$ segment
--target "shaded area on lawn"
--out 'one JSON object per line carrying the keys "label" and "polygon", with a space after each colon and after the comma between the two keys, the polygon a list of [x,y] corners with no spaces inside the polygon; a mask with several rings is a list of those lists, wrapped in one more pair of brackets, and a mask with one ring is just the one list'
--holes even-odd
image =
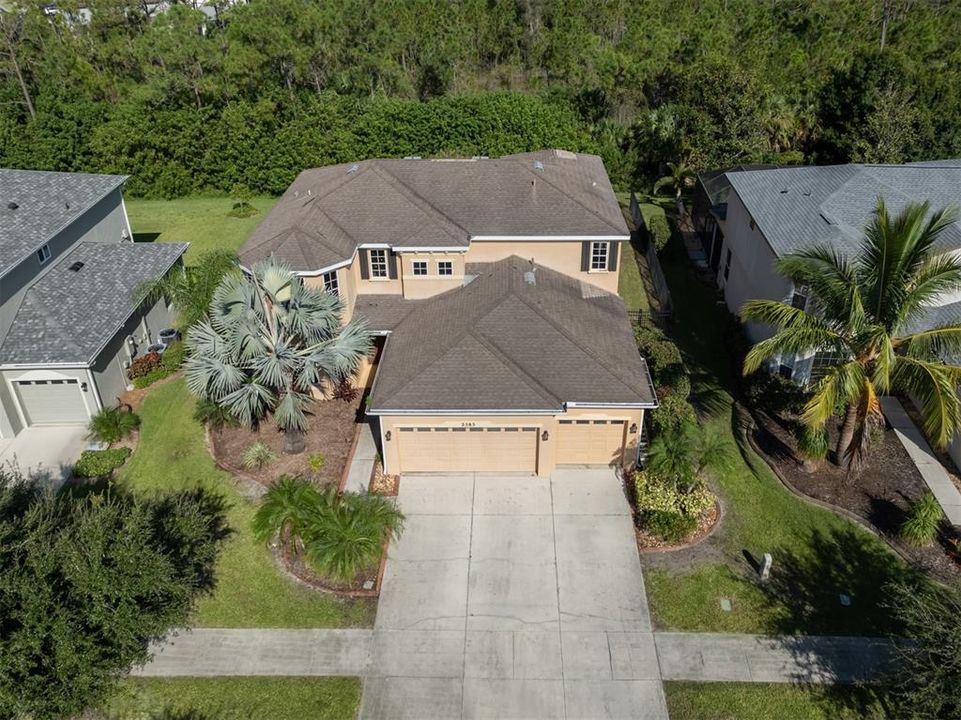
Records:
{"label": "shaded area on lawn", "polygon": [[264,545],[254,540],[251,528],[255,507],[238,492],[230,476],[216,468],[204,442],[203,428],[193,418],[194,402],[181,379],[155,388],[146,398],[140,411],[142,421],[139,448],[120,472],[118,481],[137,492],[202,486],[225,495],[229,505],[228,520],[235,533],[228,542],[217,565],[215,591],[198,603],[195,620],[198,625],[222,627],[337,627],[371,625],[376,605],[367,600],[344,601],[303,587],[284,576]]}
{"label": "shaded area on lawn", "polygon": [[776,684],[667,682],[664,687],[671,720],[880,720],[890,717],[890,703],[883,690],[872,687]]}
{"label": "shaded area on lawn", "polygon": [[[733,359],[738,341],[738,329],[712,287],[694,277],[678,238],[674,238],[660,257],[675,303],[671,335],[679,346],[692,377],[694,400],[704,423],[715,425],[738,442],[741,459],[730,468],[712,468],[711,476],[727,511],[724,523],[712,537],[692,550],[642,557],[654,621],[659,628],[699,631],[782,633],[885,634],[894,624],[880,603],[883,584],[910,571],[878,538],[830,512],[807,504],[790,493],[744,440],[740,417],[733,407],[739,370]],[[766,552],[773,554],[775,572],[768,587],[762,588],[744,552],[758,559]],[[858,594],[850,609],[841,607],[838,594]],[[733,610],[727,613],[719,607],[722,597],[732,600]]]}
{"label": "shaded area on lawn", "polygon": [[355,678],[292,678],[239,677],[223,678],[127,679],[101,712],[87,715],[93,720],[139,720],[146,718],[161,720],[242,720],[248,718],[270,718],[274,720],[301,720],[305,718],[320,720],[339,720],[356,717],[361,696],[361,682]]}

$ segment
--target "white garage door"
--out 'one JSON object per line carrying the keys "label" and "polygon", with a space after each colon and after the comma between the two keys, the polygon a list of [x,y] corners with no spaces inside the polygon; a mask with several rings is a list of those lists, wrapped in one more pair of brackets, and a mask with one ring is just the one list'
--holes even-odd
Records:
{"label": "white garage door", "polygon": [[538,427],[399,427],[396,432],[401,468],[401,472],[452,472],[475,471],[504,472],[536,472],[537,458]]}
{"label": "white garage door", "polygon": [[55,424],[71,424],[86,423],[89,417],[78,382],[74,379],[56,380],[17,381],[15,384],[28,425]]}
{"label": "white garage door", "polygon": [[560,464],[579,464],[620,465],[623,461],[622,457],[625,438],[625,422],[621,420],[591,419],[582,419],[574,420],[566,419],[559,421],[558,430],[557,455],[556,462]]}

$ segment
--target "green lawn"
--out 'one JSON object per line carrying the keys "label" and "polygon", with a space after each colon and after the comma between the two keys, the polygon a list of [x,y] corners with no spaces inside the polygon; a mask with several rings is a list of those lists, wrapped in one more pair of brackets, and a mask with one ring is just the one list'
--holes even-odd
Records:
{"label": "green lawn", "polygon": [[240,720],[248,718],[269,718],[273,720],[349,720],[356,717],[361,695],[361,681],[355,678],[290,678],[243,677],[227,678],[128,679],[123,682],[119,690],[103,711],[103,715],[111,720],[138,720],[149,717],[185,720]]}
{"label": "green lawn", "polygon": [[261,212],[249,218],[234,218],[227,215],[235,201],[231,198],[189,197],[170,201],[164,200],[125,199],[126,207],[135,239],[165,242],[190,242],[191,246],[185,257],[187,263],[191,262],[202,252],[208,250],[222,250],[237,251],[250,234],[264,218],[276,202],[276,198],[266,197],[254,197],[250,203]]}
{"label": "green lawn", "polygon": [[370,601],[344,601],[297,585],[281,574],[265,547],[253,539],[250,525],[255,506],[238,493],[230,477],[215,467],[205,445],[203,429],[192,417],[194,403],[181,379],[152,389],[140,412],[142,423],[139,447],[120,473],[118,481],[138,491],[204,486],[224,494],[230,503],[229,522],[235,533],[226,546],[217,568],[217,587],[213,595],[200,599],[195,619],[196,624],[211,627],[339,627],[372,624],[375,605]]}
{"label": "green lawn", "polygon": [[641,310],[646,311],[650,309],[649,303],[638,266],[634,254],[632,243],[624,243],[619,269],[618,290],[628,311],[634,311]]}
{"label": "green lawn", "polygon": [[[720,549],[710,561],[685,565],[681,570],[646,570],[647,586],[655,623],[661,628],[697,631],[884,635],[897,629],[881,604],[884,583],[909,572],[883,542],[837,515],[809,505],[788,492],[759,457],[744,445],[733,468],[713,473],[728,514],[719,533]],[[726,348],[731,330],[724,307],[717,304],[712,289],[693,277],[676,239],[661,258],[676,307],[672,334],[680,346],[691,373],[696,396],[708,423],[716,425],[734,441],[736,420],[731,408],[735,369]],[[762,590],[744,553],[757,558],[770,551],[774,558],[774,576]],[[733,611],[724,613],[720,607],[721,597],[733,600]],[[840,606],[839,593],[853,597],[852,607]]]}
{"label": "green lawn", "polygon": [[872,688],[849,686],[813,686],[780,684],[716,683],[703,684],[682,682],[666,682],[665,689],[671,720],[879,720],[890,716],[883,694]]}

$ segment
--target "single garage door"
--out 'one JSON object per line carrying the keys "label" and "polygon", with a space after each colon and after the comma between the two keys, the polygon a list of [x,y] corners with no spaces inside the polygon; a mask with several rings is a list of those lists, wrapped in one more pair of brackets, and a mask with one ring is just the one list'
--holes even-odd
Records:
{"label": "single garage door", "polygon": [[556,464],[590,464],[607,465],[621,463],[625,439],[625,422],[621,420],[589,419],[561,419],[558,424]]}
{"label": "single garage door", "polygon": [[536,472],[537,456],[538,427],[401,427],[397,429],[398,448],[402,472],[449,472],[472,471],[508,472]]}
{"label": "single garage door", "polygon": [[64,424],[87,423],[89,417],[78,381],[73,379],[51,380],[19,381],[15,382],[20,400],[28,425],[51,424]]}

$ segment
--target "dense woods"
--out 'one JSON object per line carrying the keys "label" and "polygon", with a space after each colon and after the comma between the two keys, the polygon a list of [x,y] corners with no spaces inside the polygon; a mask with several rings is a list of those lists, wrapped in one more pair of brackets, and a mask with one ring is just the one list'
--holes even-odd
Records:
{"label": "dense woods", "polygon": [[649,186],[669,161],[697,168],[747,162],[902,161],[961,155],[961,3],[945,0],[284,0],[208,3],[216,9],[206,14],[189,2],[164,9],[140,0],[62,0],[53,13],[37,2],[4,0],[11,10],[0,14],[0,166],[129,173],[131,194],[170,196],[205,190],[228,192],[239,184],[257,192],[279,193],[303,167],[375,156],[495,155],[550,146],[602,153],[617,186]]}

